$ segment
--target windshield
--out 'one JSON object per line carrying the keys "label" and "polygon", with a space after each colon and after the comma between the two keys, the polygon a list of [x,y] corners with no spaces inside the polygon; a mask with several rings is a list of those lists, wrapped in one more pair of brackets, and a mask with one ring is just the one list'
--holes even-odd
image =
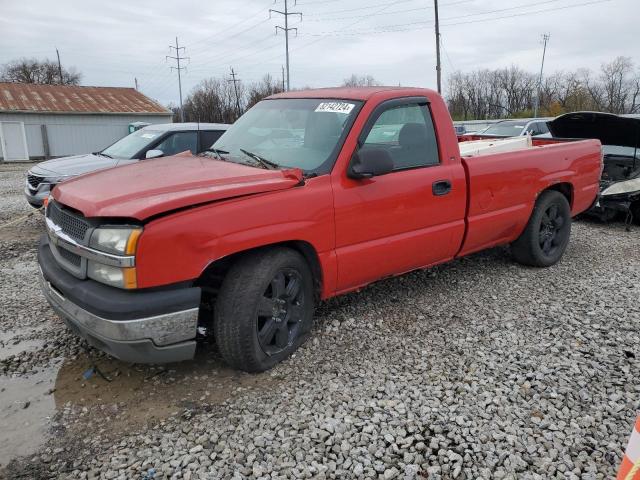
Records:
{"label": "windshield", "polygon": [[254,157],[258,156],[278,167],[298,167],[306,173],[328,173],[359,109],[361,102],[329,99],[274,99],[259,102],[234,123],[218,140],[212,147],[227,159],[226,155],[237,161],[253,165],[260,163]]}
{"label": "windshield", "polygon": [[522,132],[526,125],[526,122],[518,121],[511,121],[507,122],[500,122],[492,125],[487,128],[482,134],[492,135],[509,136],[519,136]]}
{"label": "windshield", "polygon": [[131,159],[141,150],[157,139],[164,131],[141,129],[119,140],[99,153],[115,158]]}

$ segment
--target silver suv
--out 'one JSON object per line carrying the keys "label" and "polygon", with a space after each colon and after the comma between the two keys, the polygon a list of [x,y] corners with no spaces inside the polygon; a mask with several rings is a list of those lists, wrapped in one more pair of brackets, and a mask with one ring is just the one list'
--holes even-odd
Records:
{"label": "silver suv", "polygon": [[136,162],[140,160],[172,155],[189,150],[194,154],[200,153],[211,147],[229,126],[225,124],[203,123],[173,123],[171,124],[156,124],[147,126],[124,137],[102,151],[89,154],[57,158],[37,164],[28,171],[24,193],[27,200],[33,207],[40,208],[51,190],[56,184],[73,177],[98,170]]}

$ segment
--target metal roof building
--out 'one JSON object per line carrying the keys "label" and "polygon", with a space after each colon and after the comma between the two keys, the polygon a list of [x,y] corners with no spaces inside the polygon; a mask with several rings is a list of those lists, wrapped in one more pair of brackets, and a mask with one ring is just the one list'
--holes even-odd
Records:
{"label": "metal roof building", "polygon": [[129,125],[136,121],[150,124],[172,122],[172,112],[132,88],[70,86],[10,83],[0,83],[0,161],[18,161],[57,157],[99,151],[129,133]]}

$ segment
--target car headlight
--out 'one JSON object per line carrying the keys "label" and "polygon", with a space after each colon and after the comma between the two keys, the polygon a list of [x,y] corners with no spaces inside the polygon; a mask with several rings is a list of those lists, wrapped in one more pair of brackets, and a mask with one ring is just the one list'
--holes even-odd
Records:
{"label": "car headlight", "polygon": [[[94,230],[91,236],[89,244],[90,247],[101,252],[118,255],[135,255],[137,247],[138,240],[142,232],[142,228],[136,227],[123,227],[113,226],[111,227],[99,227]],[[87,276],[95,281],[116,287],[126,289],[133,289],[137,287],[137,276],[135,267],[119,267],[105,264],[92,260],[87,262]]]}
{"label": "car headlight", "polygon": [[92,261],[87,261],[87,276],[96,281],[112,286],[125,289],[133,289],[137,287],[136,271],[135,267],[130,267],[122,268],[103,264]]}
{"label": "car headlight", "polygon": [[138,238],[142,232],[141,228],[119,227],[101,227],[95,229],[90,240],[90,247],[103,252],[119,255],[134,255],[137,245]]}
{"label": "car headlight", "polygon": [[617,195],[631,193],[640,191],[640,177],[632,179],[615,183],[606,188],[601,192],[601,196]]}

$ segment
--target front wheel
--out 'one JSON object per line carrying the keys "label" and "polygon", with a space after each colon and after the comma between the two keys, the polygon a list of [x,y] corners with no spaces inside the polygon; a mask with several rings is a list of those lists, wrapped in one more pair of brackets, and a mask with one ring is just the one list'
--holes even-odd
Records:
{"label": "front wheel", "polygon": [[560,260],[569,243],[571,228],[571,214],[569,204],[565,196],[556,191],[545,191],[539,197],[535,205],[533,212],[525,229],[518,239],[511,244],[511,251],[516,261],[526,265],[538,267],[547,267],[555,264]]}
{"label": "front wheel", "polygon": [[296,251],[286,248],[275,248],[249,254],[234,264],[225,277],[216,302],[214,318],[214,335],[219,350],[224,360],[232,367],[249,372],[258,372],[267,370],[293,353],[307,338],[311,329],[314,305],[314,295],[312,274],[304,258]]}

